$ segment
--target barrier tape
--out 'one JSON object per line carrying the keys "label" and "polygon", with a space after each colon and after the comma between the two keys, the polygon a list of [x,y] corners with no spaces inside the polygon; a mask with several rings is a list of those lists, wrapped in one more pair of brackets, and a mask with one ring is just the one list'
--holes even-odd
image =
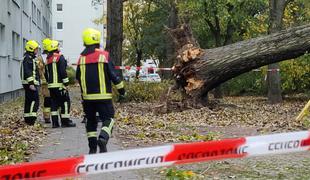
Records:
{"label": "barrier tape", "polygon": [[[141,69],[151,70],[158,71],[156,70],[165,71],[170,71],[174,68],[166,68],[144,67],[126,66],[115,66],[115,69],[118,70],[143,70]],[[280,72],[280,69],[268,69],[265,71],[270,72]],[[263,71],[260,69],[255,69],[251,71],[258,72]],[[70,64],[73,66],[77,66],[77,64]]]}
{"label": "barrier tape", "polygon": [[263,155],[288,153],[306,151],[310,151],[310,131],[303,131],[299,132],[285,133],[278,134],[227,139],[216,141],[200,142],[179,144],[128,150],[91,155],[85,155],[77,157],[37,162],[25,163],[0,167],[0,180],[8,180],[29,178],[52,179],[62,177],[68,177],[102,173],[116,171],[160,167],[181,164],[233,158],[239,158]]}

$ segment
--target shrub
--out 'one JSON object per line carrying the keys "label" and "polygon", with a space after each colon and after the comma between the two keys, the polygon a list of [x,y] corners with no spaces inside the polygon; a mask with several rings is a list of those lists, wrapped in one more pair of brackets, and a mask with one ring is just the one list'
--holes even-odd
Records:
{"label": "shrub", "polygon": [[[159,83],[151,82],[144,82],[135,81],[131,82],[127,82],[125,83],[126,97],[126,101],[145,102],[158,101],[163,94],[167,92],[168,89],[171,84],[171,81],[164,81]],[[118,93],[113,93],[116,94]]]}
{"label": "shrub", "polygon": [[260,95],[266,93],[266,86],[264,82],[264,73],[260,72],[255,72],[251,71],[251,72],[246,73],[239,76],[230,80],[223,84],[222,88],[225,95],[233,95],[231,96],[238,95],[255,95],[253,94]]}
{"label": "shrub", "polygon": [[[280,63],[280,69],[282,88],[284,94],[293,93],[305,93],[309,92],[310,86],[310,55],[308,54],[294,60],[290,60],[286,61]],[[261,72],[254,72],[252,71],[241,75],[237,77],[230,80],[223,84],[222,88],[225,95],[242,95],[246,94],[255,95],[263,95],[267,93],[265,78],[267,73],[267,67],[263,67]]]}
{"label": "shrub", "polygon": [[301,93],[308,92],[309,92],[310,86],[310,56],[308,53],[307,55],[300,57],[293,61],[292,60],[288,61],[285,61],[280,64],[281,70],[282,85],[282,89],[284,93],[301,92]]}

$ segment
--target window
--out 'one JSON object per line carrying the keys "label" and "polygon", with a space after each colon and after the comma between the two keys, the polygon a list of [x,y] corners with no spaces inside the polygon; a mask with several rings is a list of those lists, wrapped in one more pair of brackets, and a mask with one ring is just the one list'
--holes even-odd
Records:
{"label": "window", "polygon": [[62,30],[63,28],[63,22],[57,22],[57,28],[58,30]]}
{"label": "window", "polygon": [[43,28],[43,32],[46,34],[47,34],[46,31],[46,20],[44,16],[43,17],[43,22],[42,23],[43,27],[41,28]]}
{"label": "window", "polygon": [[25,50],[26,44],[28,40],[24,38],[23,39],[23,52]]}
{"label": "window", "polygon": [[34,2],[32,2],[32,20],[35,24],[36,22],[36,18],[37,20],[36,15],[37,13],[36,8],[36,4],[35,6]]}
{"label": "window", "polygon": [[13,1],[20,9],[20,0],[13,0]]}
{"label": "window", "polygon": [[29,14],[29,0],[22,0],[23,6],[22,5],[23,9],[23,13],[24,11],[28,16]]}
{"label": "window", "polygon": [[57,4],[57,11],[63,11],[63,4]]}
{"label": "window", "polygon": [[20,49],[20,35],[13,31],[12,34],[12,51],[13,59],[17,59],[19,60],[21,56],[20,53],[21,52]]}
{"label": "window", "polygon": [[63,40],[58,40],[59,44],[59,47],[62,48],[63,48]]}
{"label": "window", "polygon": [[11,0],[7,0],[7,10],[9,15],[11,15]]}
{"label": "window", "polygon": [[38,27],[41,27],[41,13],[38,9],[37,11],[37,23]]}
{"label": "window", "polygon": [[5,55],[6,44],[5,41],[5,27],[4,25],[0,23],[0,55]]}

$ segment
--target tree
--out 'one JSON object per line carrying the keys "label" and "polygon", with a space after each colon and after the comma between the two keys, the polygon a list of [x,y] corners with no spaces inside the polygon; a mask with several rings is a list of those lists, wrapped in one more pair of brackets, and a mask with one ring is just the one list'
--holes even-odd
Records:
{"label": "tree", "polygon": [[200,49],[193,36],[191,30],[187,24],[178,29],[170,31],[178,48],[178,64],[175,66],[174,71],[178,87],[182,88],[190,98],[187,99],[193,100],[194,104],[199,105],[204,103],[204,98],[209,91],[225,81],[256,68],[266,65],[301,56],[310,50],[310,24],[306,25],[300,26],[266,36],[247,40],[218,48],[208,49]]}
{"label": "tree", "polygon": [[[107,37],[106,50],[109,51],[110,55],[110,59],[114,62],[115,65],[122,65],[122,53],[123,33],[123,0],[107,0]],[[122,71],[120,70],[119,69],[118,74],[121,78],[122,76]]]}
{"label": "tree", "polygon": [[[239,38],[245,33],[248,27],[247,22],[255,18],[255,16],[263,12],[267,4],[263,1],[249,0],[232,0],[228,1],[224,0],[212,0],[208,1],[202,0],[188,0],[182,2],[179,6],[182,11],[181,16],[190,19],[195,35],[197,35],[199,44],[204,48],[217,47],[224,46],[243,39]],[[219,98],[222,97],[220,86],[217,86],[214,92],[214,96]]]}
{"label": "tree", "polygon": [[[122,65],[122,54],[123,32],[123,3],[127,0],[106,0],[107,4],[107,35],[106,50],[109,51],[110,58],[114,63],[116,65]],[[103,2],[104,4],[104,0],[92,0],[92,4],[93,6],[102,5]],[[120,70],[116,73],[122,78],[122,71]],[[96,23],[103,21],[105,14],[103,14],[103,18]]]}
{"label": "tree", "polygon": [[[281,82],[280,73],[278,70],[280,67],[278,63],[274,63],[276,64],[272,64],[268,65],[267,83],[268,91],[268,98],[269,102],[273,104],[282,102],[281,87]],[[282,21],[284,13],[284,11],[288,1],[284,0],[269,0],[269,9],[270,13],[269,18],[270,18],[269,23],[268,33],[270,34],[281,30],[282,28]]]}
{"label": "tree", "polygon": [[[171,43],[170,36],[166,33],[165,28],[167,26],[172,28],[176,28],[178,22],[177,16],[177,12],[175,0],[163,1],[165,0],[159,0],[155,1],[151,0],[137,0],[133,1],[129,1],[125,3],[124,22],[124,56],[126,60],[126,64],[132,65],[134,64],[139,66],[140,62],[148,58],[151,58],[159,61],[159,67],[171,67],[175,62],[175,55],[176,53],[173,47],[174,43]],[[171,73],[166,73],[168,74],[162,73],[163,77],[171,77]],[[136,60],[138,56],[140,60]],[[137,51],[140,53],[139,57]]]}
{"label": "tree", "polygon": [[[126,2],[124,8],[125,12],[124,17],[124,31],[126,43],[125,41],[125,48],[124,50],[128,57],[128,61],[135,60],[134,63],[137,67],[141,67],[141,62],[143,58],[145,46],[144,45],[144,32],[143,30],[146,23],[145,16],[149,10],[151,5],[143,0],[137,0],[135,1],[130,1]],[[137,70],[136,74],[137,79],[139,75],[139,70]]]}
{"label": "tree", "polygon": [[[179,21],[177,4],[176,0],[170,0],[166,3],[168,3],[168,11],[169,11],[167,27],[171,29],[175,29],[178,27]],[[174,62],[176,55],[176,49],[174,46],[174,45],[173,41],[167,41],[166,60],[165,64],[164,62],[165,67],[172,67],[175,62]],[[167,71],[165,72],[163,72],[163,77],[167,79],[171,78],[172,77],[172,73]],[[170,39],[171,37],[169,36],[166,38]]]}

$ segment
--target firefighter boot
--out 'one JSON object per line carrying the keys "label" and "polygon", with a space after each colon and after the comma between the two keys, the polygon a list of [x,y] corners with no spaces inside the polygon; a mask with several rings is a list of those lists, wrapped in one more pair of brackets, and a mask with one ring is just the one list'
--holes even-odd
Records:
{"label": "firefighter boot", "polygon": [[32,117],[29,117],[25,118],[25,121],[27,125],[33,126],[35,124],[36,118]]}
{"label": "firefighter boot", "polygon": [[104,131],[101,131],[99,136],[98,139],[98,144],[100,151],[100,153],[104,153],[107,152],[107,145],[109,138],[109,134]]}
{"label": "firefighter boot", "polygon": [[97,152],[97,138],[95,137],[90,137],[89,139],[88,137],[89,145],[89,154],[96,154]]}
{"label": "firefighter boot", "polygon": [[99,151],[100,153],[104,153],[107,152],[107,146],[108,140],[105,139],[101,137],[99,137],[98,141],[98,145],[100,150]]}
{"label": "firefighter boot", "polygon": [[73,120],[67,119],[62,119],[61,121],[61,125],[63,128],[70,127],[76,127],[76,124],[71,121]]}
{"label": "firefighter boot", "polygon": [[60,127],[57,115],[56,117],[54,116],[52,116],[52,128],[56,128]]}

